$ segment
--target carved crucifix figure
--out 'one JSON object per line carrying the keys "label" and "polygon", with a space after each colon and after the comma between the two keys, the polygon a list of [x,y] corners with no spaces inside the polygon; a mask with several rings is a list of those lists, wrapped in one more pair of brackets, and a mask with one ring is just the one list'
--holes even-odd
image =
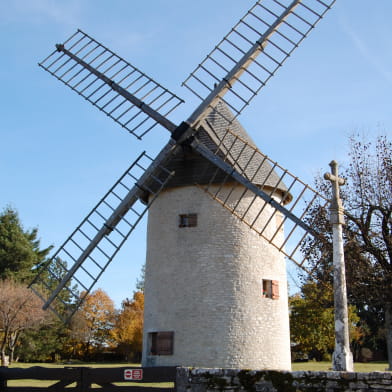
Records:
{"label": "carved crucifix figure", "polygon": [[332,174],[327,172],[324,176],[325,179],[331,181],[332,187],[332,195],[330,211],[330,222],[332,226],[333,238],[334,292],[335,326],[335,349],[333,355],[333,369],[337,371],[353,371],[353,360],[349,345],[348,311],[345,273],[344,254],[342,227],[344,223],[343,206],[340,197],[339,187],[345,184],[345,179],[338,177],[338,163],[333,160],[330,164]]}

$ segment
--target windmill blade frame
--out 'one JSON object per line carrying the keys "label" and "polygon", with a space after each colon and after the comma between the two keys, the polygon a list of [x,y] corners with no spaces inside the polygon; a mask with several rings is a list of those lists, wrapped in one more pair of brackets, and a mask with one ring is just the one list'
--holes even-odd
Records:
{"label": "windmill blade frame", "polygon": [[[79,29],[61,44],[56,44],[56,49],[38,65],[69,87],[111,118],[130,133],[140,139],[155,127],[159,123],[171,131],[176,127],[166,117],[176,109],[184,101],[134,66]],[[152,107],[154,111],[148,111],[147,107]]]}
{"label": "windmill blade frame", "polygon": [[251,101],[267,83],[332,6],[336,0],[258,0],[256,3],[194,70],[182,84],[196,96],[202,102],[189,118],[188,123],[194,126],[208,115],[209,111],[215,108],[218,101],[223,101],[234,114],[234,118],[238,117]]}
{"label": "windmill blade frame", "polygon": [[[250,140],[246,140],[240,136],[242,127],[237,120],[227,121],[213,111],[202,123],[203,130],[199,132],[195,141],[191,144],[195,150],[216,166],[216,170],[206,169],[205,172],[211,171],[210,175],[201,175],[204,181],[197,185],[244,223],[284,254],[299,267],[306,270],[307,255],[301,252],[302,245],[309,236],[324,241],[323,236],[314,229],[311,224],[303,220],[316,205],[326,208],[329,204],[329,200],[257,149]],[[260,226],[261,218],[268,205],[273,207],[275,211],[269,213],[269,219]],[[203,143],[198,140],[204,130],[209,136],[214,135],[213,141]],[[230,111],[221,103],[217,109],[227,117],[230,117]],[[264,200],[264,206],[256,211],[257,206],[260,199]],[[279,234],[283,228],[286,234],[283,239]],[[277,226],[275,220],[280,221]]]}
{"label": "windmill blade frame", "polygon": [[170,143],[155,160],[143,152],[139,156],[110,189],[85,218],[39,272],[29,287],[44,301],[43,309],[50,309],[65,321],[69,320],[86,297],[145,214],[148,209],[173,174],[158,163],[169,157],[172,152],[173,148]]}

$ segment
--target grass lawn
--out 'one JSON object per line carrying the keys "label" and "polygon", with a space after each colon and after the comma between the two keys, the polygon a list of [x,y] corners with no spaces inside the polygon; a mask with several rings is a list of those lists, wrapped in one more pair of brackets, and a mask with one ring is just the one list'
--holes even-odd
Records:
{"label": "grass lawn", "polygon": [[[67,363],[14,363],[9,367],[14,368],[27,368],[35,366],[40,366],[50,368],[77,367],[107,368],[122,367],[140,367],[140,364],[132,363],[93,363],[73,362],[69,364]],[[295,371],[299,370],[320,371],[326,371],[331,370],[331,362],[327,361],[322,362],[311,361],[307,362],[292,363],[292,370]],[[368,363],[355,363],[354,366],[356,372],[362,372],[385,371],[388,367],[388,362],[370,362]]]}
{"label": "grass lawn", "polygon": [[127,367],[140,367],[140,364],[128,363],[101,363],[103,362],[95,363],[73,362],[68,363],[64,362],[60,363],[26,363],[14,362],[9,368],[28,368],[38,366],[49,368],[77,367],[83,367],[104,368]]}
{"label": "grass lawn", "polygon": [[[301,370],[316,371],[327,371],[332,369],[331,362],[320,362],[310,361],[308,362],[300,362],[292,364],[292,370],[295,371]],[[354,363],[354,370],[357,372],[364,372],[385,371],[388,367],[388,362],[372,362],[368,363]]]}

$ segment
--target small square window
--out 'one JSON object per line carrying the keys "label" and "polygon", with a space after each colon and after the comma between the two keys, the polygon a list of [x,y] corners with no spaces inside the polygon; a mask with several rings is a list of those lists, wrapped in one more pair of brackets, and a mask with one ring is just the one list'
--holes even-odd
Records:
{"label": "small square window", "polygon": [[263,297],[266,298],[275,299],[273,300],[279,299],[279,282],[275,280],[265,280],[263,279],[262,283]]}
{"label": "small square window", "polygon": [[179,217],[179,227],[196,227],[197,225],[197,214],[193,213],[191,214],[180,214]]}
{"label": "small square window", "polygon": [[168,331],[163,332],[155,332],[149,333],[149,341],[150,349],[149,351],[150,355],[173,355],[174,336],[174,332]]}

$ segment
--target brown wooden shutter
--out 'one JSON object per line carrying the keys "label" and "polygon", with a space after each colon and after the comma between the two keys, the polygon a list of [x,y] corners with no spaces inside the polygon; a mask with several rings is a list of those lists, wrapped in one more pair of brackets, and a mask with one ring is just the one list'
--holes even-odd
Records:
{"label": "brown wooden shutter", "polygon": [[196,227],[197,225],[197,214],[189,214],[188,217],[188,227]]}
{"label": "brown wooden shutter", "polygon": [[156,343],[157,349],[156,351],[158,355],[172,355],[173,353],[173,348],[174,332],[158,332],[157,335],[157,339]]}
{"label": "brown wooden shutter", "polygon": [[272,280],[272,293],[271,298],[274,299],[279,299],[279,281],[275,280]]}

